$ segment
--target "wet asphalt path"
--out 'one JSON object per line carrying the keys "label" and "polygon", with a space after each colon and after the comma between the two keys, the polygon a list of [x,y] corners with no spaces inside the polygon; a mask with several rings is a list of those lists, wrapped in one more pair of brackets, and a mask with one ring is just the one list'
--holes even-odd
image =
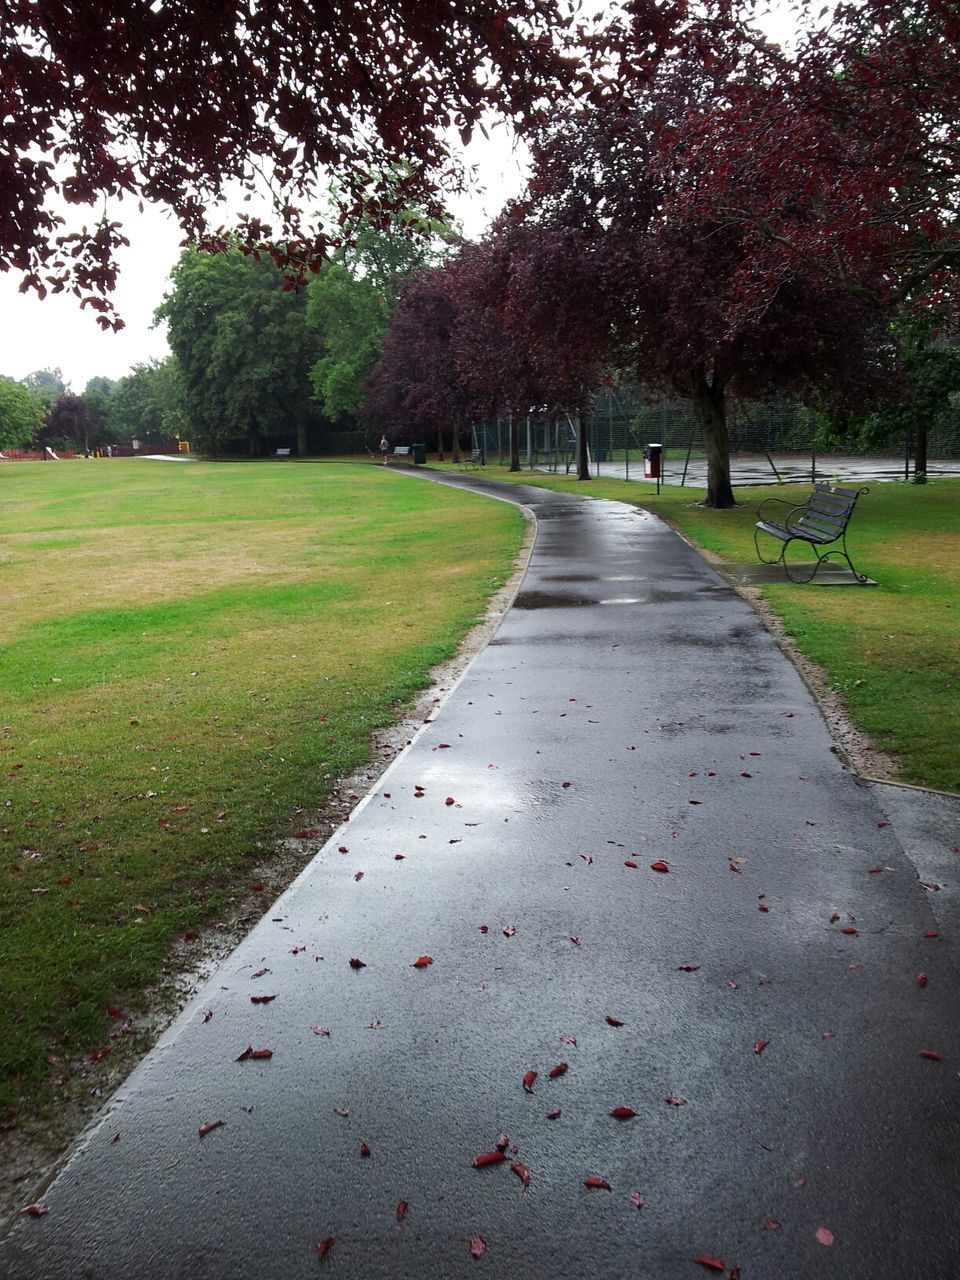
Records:
{"label": "wet asphalt path", "polygon": [[[942,1280],[959,1275],[960,1034],[955,963],[934,912],[938,895],[925,890],[869,790],[844,770],[805,686],[748,607],[682,540],[654,518],[620,505],[510,487],[539,516],[539,538],[520,594],[496,635],[412,746],[390,767],[375,791],[213,977],[128,1082],[46,1195],[47,1216],[22,1220],[0,1251],[0,1275],[16,1279],[298,1277],[634,1277],[675,1280],[713,1274],[694,1260],[712,1256],[742,1280]],[[510,1137],[507,1162],[473,1169],[503,1133]],[[236,1061],[244,1047],[273,1050],[271,1059]]]}

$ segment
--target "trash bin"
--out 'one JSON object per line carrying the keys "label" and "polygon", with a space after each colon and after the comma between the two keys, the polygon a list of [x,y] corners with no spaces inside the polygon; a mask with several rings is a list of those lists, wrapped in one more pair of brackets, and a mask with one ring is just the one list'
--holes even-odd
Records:
{"label": "trash bin", "polygon": [[644,466],[644,475],[646,479],[659,479],[661,474],[661,461],[663,445],[659,442],[650,442],[643,448]]}
{"label": "trash bin", "polygon": [[412,456],[414,465],[421,465],[426,464],[427,458],[427,446],[423,443],[414,443],[412,446]]}
{"label": "trash bin", "polygon": [[596,459],[598,463],[605,463],[607,460],[607,451],[606,447],[598,446],[596,452]]}

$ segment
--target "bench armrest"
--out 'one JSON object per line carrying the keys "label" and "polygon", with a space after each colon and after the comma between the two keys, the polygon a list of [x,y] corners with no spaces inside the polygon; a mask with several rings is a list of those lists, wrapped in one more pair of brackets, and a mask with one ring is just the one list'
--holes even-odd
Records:
{"label": "bench armrest", "polygon": [[763,519],[763,509],[770,504],[778,504],[790,508],[792,512],[795,508],[788,500],[770,497],[762,501],[758,506],[756,514],[759,519]]}

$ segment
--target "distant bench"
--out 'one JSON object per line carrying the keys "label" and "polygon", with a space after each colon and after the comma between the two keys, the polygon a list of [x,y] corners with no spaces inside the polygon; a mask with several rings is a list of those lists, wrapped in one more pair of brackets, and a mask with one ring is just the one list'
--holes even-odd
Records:
{"label": "distant bench", "polygon": [[[794,505],[782,499],[770,498],[763,501],[758,508],[754,537],[758,557],[763,563],[772,564],[782,563],[787,576],[794,582],[803,583],[811,581],[823,563],[834,555],[843,557],[859,582],[865,583],[869,581],[854,568],[846,547],[846,530],[858,498],[870,491],[866,486],[852,491],[820,482],[803,505]],[[786,559],[787,549],[794,540],[808,544],[816,557],[815,563],[791,564]],[[780,553],[775,559],[769,559],[762,553],[759,538],[760,531],[782,542]],[[771,504],[778,504],[789,509],[780,521],[764,517],[764,508]],[[831,550],[820,551],[823,546]]]}
{"label": "distant bench", "polygon": [[276,458],[289,458],[291,455],[291,448],[276,448]]}
{"label": "distant bench", "polygon": [[479,449],[473,449],[468,457],[462,456],[459,461],[459,465],[465,468],[477,468],[485,465],[485,458],[483,450]]}
{"label": "distant bench", "polygon": [[411,446],[396,446],[393,451],[392,456],[396,460],[401,461],[412,462],[412,453]]}

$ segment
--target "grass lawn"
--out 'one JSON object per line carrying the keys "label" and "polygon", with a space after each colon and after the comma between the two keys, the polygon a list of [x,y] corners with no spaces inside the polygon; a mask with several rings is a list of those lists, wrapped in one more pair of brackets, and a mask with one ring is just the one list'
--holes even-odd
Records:
{"label": "grass lawn", "polygon": [[[876,482],[856,508],[847,539],[855,565],[879,583],[877,588],[816,587],[788,584],[760,588],[803,653],[823,667],[855,721],[879,749],[892,753],[900,760],[902,781],[960,793],[960,525],[960,479],[936,479],[924,486]],[[810,485],[772,486],[736,489],[740,509],[716,512],[695,505],[705,491],[671,486],[656,496],[654,484],[601,479],[583,482],[544,473],[510,473],[498,466],[486,466],[484,476],[631,502],[661,514],[700,544],[732,563],[756,562],[753,533],[757,503],[770,495],[802,502],[809,493]]]}
{"label": "grass lawn", "polygon": [[307,825],[334,783],[368,758],[371,730],[388,722],[483,611],[485,600],[510,574],[522,537],[522,517],[512,508],[363,464],[219,464],[104,459],[0,466],[0,841],[0,1106],[49,1096],[47,1059],[96,1052],[113,1024],[107,1007],[126,1008],[160,973],[174,941],[211,919],[281,838]]}

